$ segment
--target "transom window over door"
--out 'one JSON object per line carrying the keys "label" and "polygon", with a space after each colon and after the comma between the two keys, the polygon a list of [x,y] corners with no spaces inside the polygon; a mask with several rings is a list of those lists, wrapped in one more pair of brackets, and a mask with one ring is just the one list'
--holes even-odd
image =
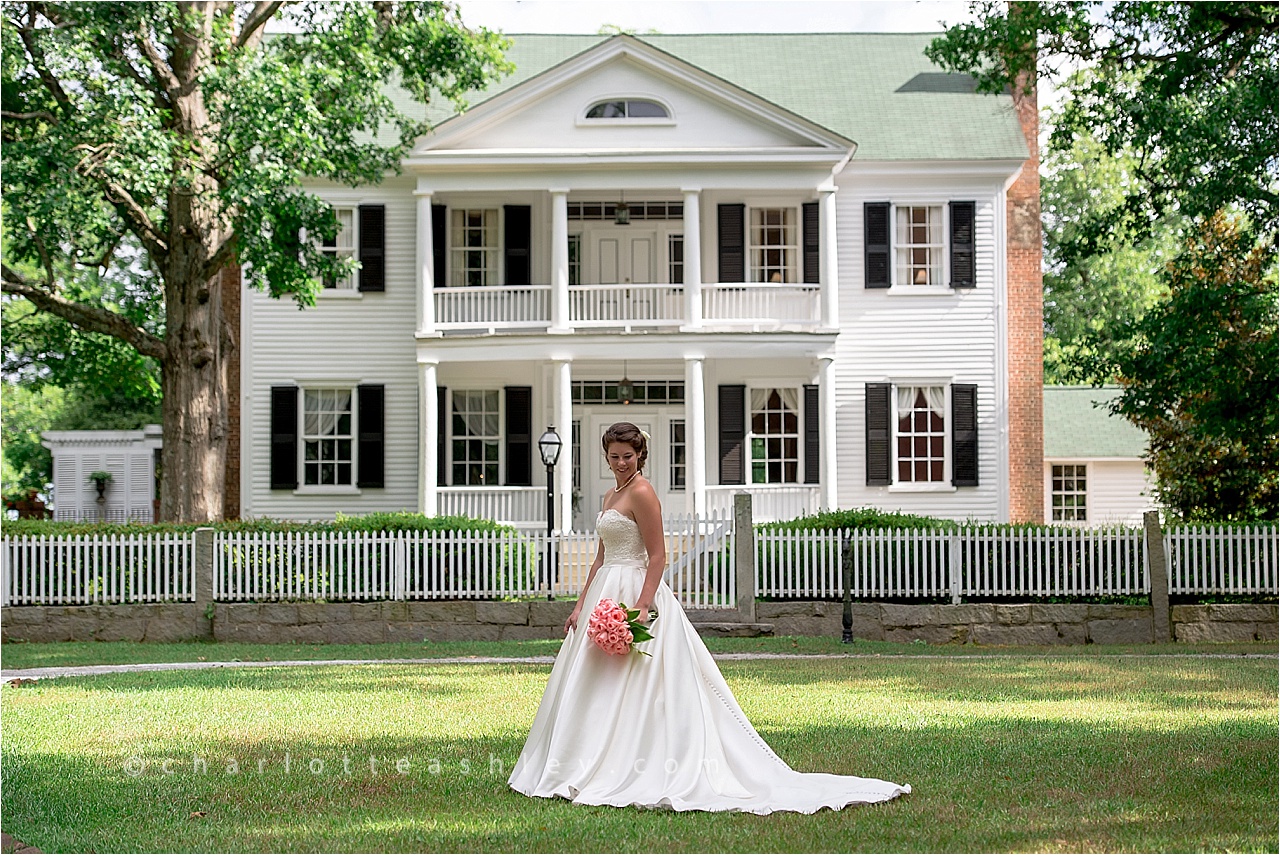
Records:
{"label": "transom window over door", "polygon": [[946,402],[944,387],[919,387],[905,386],[896,388],[898,425],[897,436],[897,482],[942,483],[945,476],[945,422],[944,417]]}
{"label": "transom window over door", "polygon": [[751,389],[750,436],[752,483],[796,483],[798,479],[799,449],[799,396],[796,388]]}
{"label": "transom window over door", "polygon": [[499,403],[499,392],[495,390],[455,390],[452,394],[452,461],[453,485],[499,485],[499,445],[501,441]]}
{"label": "transom window over door", "polygon": [[752,208],[749,237],[750,278],[752,282],[765,282],[784,283],[797,281],[795,267],[799,247],[795,211],[790,208]]}
{"label": "transom window over door", "polygon": [[942,206],[898,206],[896,210],[895,232],[896,268],[895,283],[910,285],[943,285],[943,252],[944,246]]}
{"label": "transom window over door", "polygon": [[451,272],[450,283],[454,286],[480,286],[498,284],[498,268],[499,250],[497,209],[456,209],[451,210]]}
{"label": "transom window over door", "polygon": [[350,390],[332,389],[307,389],[304,393],[303,432],[303,456],[304,464],[303,483],[308,486],[350,486],[353,482],[353,457],[352,394]]}

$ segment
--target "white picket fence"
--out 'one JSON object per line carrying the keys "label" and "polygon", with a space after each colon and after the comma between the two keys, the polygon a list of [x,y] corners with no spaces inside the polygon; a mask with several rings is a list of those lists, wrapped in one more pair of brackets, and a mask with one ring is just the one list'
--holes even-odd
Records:
{"label": "white picket fence", "polygon": [[[1138,595],[1150,592],[1150,578],[1142,529],[1086,529],[1070,527],[1008,528],[970,525],[956,530],[810,531],[757,531],[757,595],[781,598],[834,598],[843,596],[843,546],[847,545],[851,570],[851,596],[855,599],[948,597],[955,603],[963,598]],[[1170,560],[1171,594],[1277,594],[1277,527],[1260,525],[1237,527],[1180,526],[1165,533],[1165,548]]]}
{"label": "white picket fence", "polygon": [[[755,531],[756,596],[803,599],[843,596],[843,554],[848,547],[852,596],[859,600],[908,599],[1142,595],[1151,590],[1145,545],[1139,529],[1017,528],[969,526],[952,531],[906,530],[864,531]],[[218,532],[212,538],[213,597],[219,601],[442,599],[576,595],[584,585],[599,542],[593,534],[529,532],[347,532],[270,533]],[[5,605],[195,601],[195,535],[170,533],[97,536],[2,538],[0,591]],[[1278,539],[1275,525],[1236,526],[1177,526],[1164,532],[1173,594],[1277,594]],[[668,560],[665,579],[685,606],[701,608],[734,607],[738,595],[733,520],[726,515],[665,520]]]}
{"label": "white picket fence", "polygon": [[157,602],[190,602],[195,600],[194,559],[194,535],[189,532],[121,535],[4,538],[0,552],[3,561],[1,589],[4,605],[56,605]]}
{"label": "white picket fence", "polygon": [[[226,532],[215,535],[213,595],[217,601],[465,599],[576,595],[583,589],[599,544],[594,534],[541,532],[443,531],[382,533],[352,532]],[[664,521],[669,563],[664,577],[684,606],[706,608],[735,606],[736,599],[731,542],[731,519],[683,517]]]}

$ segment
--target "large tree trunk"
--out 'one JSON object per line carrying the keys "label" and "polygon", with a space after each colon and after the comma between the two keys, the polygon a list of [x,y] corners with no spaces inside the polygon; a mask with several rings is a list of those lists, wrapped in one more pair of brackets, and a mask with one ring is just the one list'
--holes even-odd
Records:
{"label": "large tree trunk", "polygon": [[222,275],[205,283],[183,289],[170,288],[167,312],[169,353],[177,354],[162,363],[164,439],[162,454],[161,517],[164,521],[203,522],[223,518],[228,436],[228,368],[235,345],[222,310]]}

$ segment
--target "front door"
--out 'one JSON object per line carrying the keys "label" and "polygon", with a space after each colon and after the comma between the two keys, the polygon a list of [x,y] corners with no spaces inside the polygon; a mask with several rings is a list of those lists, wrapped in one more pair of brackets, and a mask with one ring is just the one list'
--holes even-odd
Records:
{"label": "front door", "polygon": [[586,284],[615,285],[655,283],[656,231],[636,230],[628,227],[593,230],[590,245],[591,256],[587,259],[590,276]]}
{"label": "front door", "polygon": [[[584,485],[588,504],[583,508],[590,514],[585,516],[593,530],[596,515],[601,510],[604,494],[616,485],[616,480],[600,445],[600,439],[608,427],[618,421],[629,421],[654,436],[653,420],[636,413],[620,413],[612,415],[598,415],[591,418],[590,430],[583,438],[583,470],[589,474]],[[652,439],[649,444],[649,452],[643,475],[651,481],[661,501],[665,498],[663,486],[658,473],[662,472],[657,457],[660,450]]]}

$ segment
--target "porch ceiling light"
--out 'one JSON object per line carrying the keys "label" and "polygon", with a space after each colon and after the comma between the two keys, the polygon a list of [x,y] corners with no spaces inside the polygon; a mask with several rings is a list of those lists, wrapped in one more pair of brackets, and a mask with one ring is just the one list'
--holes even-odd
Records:
{"label": "porch ceiling light", "polygon": [[552,426],[547,429],[538,441],[538,448],[544,464],[548,467],[555,467],[562,445],[562,441]]}
{"label": "porch ceiling light", "polygon": [[618,399],[621,404],[628,405],[632,403],[634,396],[634,384],[627,377],[626,363],[624,359],[624,367],[623,376],[618,385]]}
{"label": "porch ceiling light", "polygon": [[623,201],[624,195],[620,193],[620,201],[615,207],[615,225],[628,225],[630,221],[630,215],[629,206]]}

